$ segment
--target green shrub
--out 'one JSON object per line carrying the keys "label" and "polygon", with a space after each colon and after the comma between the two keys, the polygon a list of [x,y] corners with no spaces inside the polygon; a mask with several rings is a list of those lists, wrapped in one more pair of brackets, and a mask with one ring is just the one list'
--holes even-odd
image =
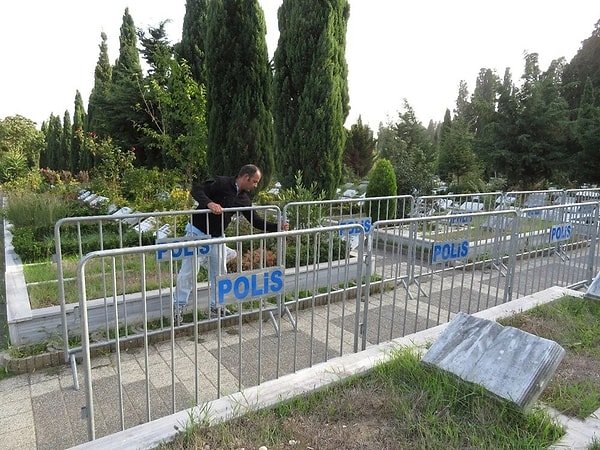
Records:
{"label": "green shrub", "polygon": [[10,151],[6,152],[0,153],[0,183],[10,182],[16,180],[25,176],[29,172],[27,157],[23,153],[16,151]]}
{"label": "green shrub", "polygon": [[[384,197],[397,195],[397,186],[395,173],[392,165],[390,161],[386,159],[378,159],[375,163],[369,175],[369,181],[366,192],[366,197]],[[381,220],[388,220],[396,218],[396,202],[380,202],[373,207],[372,218],[373,222]]]}

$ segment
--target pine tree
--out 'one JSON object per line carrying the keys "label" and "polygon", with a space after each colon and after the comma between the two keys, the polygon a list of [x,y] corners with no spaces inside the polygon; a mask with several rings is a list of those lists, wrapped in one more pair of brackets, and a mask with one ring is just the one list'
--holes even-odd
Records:
{"label": "pine tree", "polygon": [[[577,116],[586,82],[588,78],[597,89],[600,84],[600,19],[596,24],[591,36],[584,40],[578,52],[566,66],[564,70],[562,82],[565,97],[573,114],[572,117],[574,120]],[[600,96],[596,96],[594,105],[600,106]]]}
{"label": "pine tree", "polygon": [[273,147],[274,135],[271,111],[272,95],[272,84],[265,36],[266,26],[263,12],[257,0],[216,0],[211,2],[208,11],[206,51],[207,113],[208,135],[208,163],[211,174],[236,174],[242,164],[253,163],[260,167],[263,175],[262,186],[268,185],[274,166]]}
{"label": "pine tree", "polygon": [[177,49],[180,57],[186,60],[189,67],[190,67],[193,79],[199,84],[205,85],[205,70],[204,66],[207,19],[207,0],[186,0],[186,11],[184,16],[181,41]]}
{"label": "pine tree", "polygon": [[342,157],[346,132],[343,125],[349,111],[349,101],[347,79],[347,66],[345,58],[346,32],[350,9],[347,0],[327,0],[316,2],[312,0],[284,0],[278,12],[278,20],[280,33],[278,45],[274,57],[274,81],[275,103],[274,112],[278,169],[284,187],[293,185],[293,178],[298,170],[302,170],[304,182],[311,185],[314,181],[331,199],[341,179]]}
{"label": "pine tree", "polygon": [[494,167],[490,163],[486,150],[484,138],[484,130],[494,119],[496,109],[497,99],[500,87],[500,80],[493,70],[489,69],[481,69],[478,77],[476,81],[476,86],[471,99],[471,110],[473,115],[470,120],[471,126],[471,130],[475,133],[473,147],[476,154],[482,163],[484,172],[488,177],[492,176],[494,172]]}
{"label": "pine tree", "polygon": [[573,176],[579,181],[591,183],[600,183],[600,106],[594,105],[594,90],[591,78],[587,78],[581,98],[581,102],[576,123],[576,139],[580,146],[581,150],[578,156],[577,169]]}
{"label": "pine tree", "polygon": [[205,89],[194,80],[189,67],[185,61],[174,57],[174,50],[166,38],[163,22],[158,28],[150,28],[148,34],[140,33],[140,41],[143,48],[142,53],[149,66],[148,75],[144,80],[144,100],[140,109],[148,118],[139,130],[146,136],[145,146],[150,149],[156,149],[161,156],[160,167],[177,168],[186,172],[186,179],[190,182],[197,177],[204,179],[208,174],[206,163],[206,104]]}
{"label": "pine tree", "polygon": [[352,169],[356,176],[361,178],[367,175],[373,165],[373,161],[376,141],[373,136],[373,132],[368,125],[363,124],[361,116],[359,116],[356,124],[352,125],[349,131],[344,152],[344,164]]}

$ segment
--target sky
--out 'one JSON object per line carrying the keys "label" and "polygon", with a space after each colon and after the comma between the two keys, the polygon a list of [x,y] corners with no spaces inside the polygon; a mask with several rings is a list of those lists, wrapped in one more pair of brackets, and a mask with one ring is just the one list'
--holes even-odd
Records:
{"label": "sky", "polygon": [[[523,70],[525,52],[539,54],[540,69],[545,70],[552,60],[563,57],[570,61],[600,19],[600,0],[504,0],[492,3],[479,0],[421,0],[415,3],[396,0],[350,0],[346,53],[351,111],[345,124],[348,128],[360,118],[376,133],[381,123],[395,122],[406,98],[425,127],[430,120],[442,121],[446,109],[454,109],[460,81],[465,80],[472,94],[480,68],[492,68],[502,77],[507,66],[511,69],[513,81],[518,82]],[[180,41],[186,0],[108,0],[101,2],[74,0],[0,0],[0,55],[0,119],[19,114],[36,122],[39,127],[52,113],[61,117],[67,109],[73,117],[75,93],[79,89],[86,107],[93,84],[102,30],[107,34],[109,59],[113,62],[118,57],[119,33],[124,11],[127,6],[137,28],[146,29],[168,19],[167,32],[172,43]],[[259,0],[264,12],[267,25],[267,45],[271,56],[278,40],[277,11],[283,0]]]}

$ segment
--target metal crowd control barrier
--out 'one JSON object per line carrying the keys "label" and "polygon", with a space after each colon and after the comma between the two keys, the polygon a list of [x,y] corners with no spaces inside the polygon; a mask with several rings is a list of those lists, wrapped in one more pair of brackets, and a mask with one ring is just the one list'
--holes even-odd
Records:
{"label": "metal crowd control barrier", "polygon": [[411,211],[410,217],[426,217],[439,215],[456,214],[462,214],[474,212],[490,211],[495,209],[495,203],[497,198],[503,194],[500,192],[490,192],[488,193],[464,194],[434,195],[417,197],[414,202],[414,207]]}
{"label": "metal crowd control barrier", "polygon": [[[360,349],[359,329],[364,267],[364,229],[359,223],[325,227],[224,238],[216,238],[96,251],[82,257],[77,268],[81,330],[89,440],[96,437],[95,383],[102,393],[102,402],[111,401],[109,419],[102,415],[112,426],[102,425],[104,432],[114,432],[189,407],[191,402],[199,404],[285,374]],[[287,247],[291,247],[287,266],[279,257],[273,266],[261,265],[219,276],[214,288],[220,309],[234,304],[238,309],[235,316],[204,319],[201,314],[202,304],[198,290],[194,289],[190,305],[193,340],[176,340],[182,330],[174,324],[172,308],[168,308],[160,319],[161,325],[155,328],[150,312],[147,282],[154,275],[147,263],[159,255],[169,254],[167,264],[173,266],[174,256],[189,248],[196,263],[202,246],[225,245],[246,248],[264,248],[267,240],[275,240],[281,250],[278,255],[283,256]],[[124,300],[118,287],[120,258],[133,255],[139,262],[141,320],[127,336],[126,329],[130,324],[123,317]],[[89,307],[90,283],[97,274],[88,271],[95,261],[103,261],[109,269],[101,275],[106,278],[109,331],[92,329]],[[97,345],[111,349],[108,366],[116,368],[113,375],[94,381],[92,377],[91,352]],[[272,336],[263,327],[263,321],[274,309],[277,313],[278,329]],[[297,317],[293,325],[283,327],[281,307],[285,303]],[[148,355],[155,334],[160,334],[162,356],[157,359]],[[355,253],[341,238],[350,233],[358,238],[359,244]],[[170,270],[166,281],[169,297],[174,289],[174,273]],[[126,351],[134,338],[141,348],[133,354]],[[223,333],[224,324],[237,325],[237,333]],[[132,404],[126,390],[135,389],[137,401]],[[337,322],[331,324],[327,316],[335,309]],[[324,317],[316,305],[323,305],[328,312]],[[248,321],[256,318],[248,332]]]}
{"label": "metal crowd control barrier", "polygon": [[[75,271],[72,267],[67,275],[66,265],[75,265],[74,261],[63,255],[67,246],[70,255],[76,254],[78,260],[86,253],[113,248],[125,248],[133,246],[185,239],[186,227],[193,214],[205,214],[210,210],[194,210],[145,213],[134,212],[129,208],[125,207],[108,215],[63,218],[56,223],[54,229],[59,303],[61,308],[62,336],[65,361],[71,364],[75,389],[78,389],[75,355],[81,351],[80,345],[72,343],[74,333],[79,333],[79,312],[76,304],[77,298]],[[223,211],[237,213],[227,231],[229,235],[254,234],[258,231],[250,223],[235,218],[249,211],[254,211],[274,222],[281,223],[281,212],[277,206],[259,206],[244,208],[227,208]],[[139,296],[129,295],[134,289],[126,278],[127,266],[132,263],[122,258],[120,264],[122,269],[119,274],[120,297],[123,301],[122,317],[125,322],[124,334],[128,336],[131,327],[127,325],[131,313],[133,321],[137,320],[141,311],[139,307]],[[177,271],[178,265],[176,260],[163,275],[163,265],[155,262],[157,277],[150,288],[150,296],[160,304],[154,308],[155,312],[170,307],[172,294],[169,285],[164,286],[164,280],[169,274]],[[107,267],[99,260],[97,269],[98,277],[103,281],[94,294],[96,310],[93,319],[104,324],[105,335],[109,332],[108,286],[105,284]],[[248,249],[252,252],[257,251],[261,258],[266,257],[266,252],[261,253],[260,249]],[[242,260],[240,256],[237,263],[241,267]],[[241,248],[236,250],[238,255],[242,255]],[[249,258],[250,264],[254,264],[254,258]],[[259,230],[262,234],[267,230]]]}
{"label": "metal crowd control barrier", "polygon": [[[347,223],[343,214],[319,213],[317,203],[310,202],[305,212],[329,225],[279,232],[197,241],[176,242],[92,252],[82,257],[77,268],[82,342],[90,439],[95,437],[94,387],[110,397],[109,412],[120,411],[117,422],[100,427],[111,433],[242,389],[324,361],[449,321],[458,311],[473,313],[555,285],[574,288],[592,282],[598,258],[599,202],[593,202],[403,218],[366,222],[364,212],[355,213]],[[176,328],[170,303],[175,285],[176,256],[187,248],[196,262],[199,247],[225,244],[238,250],[239,255],[258,249],[257,260],[218,278],[216,286],[193,289],[188,324]],[[91,325],[92,282],[97,276],[106,287],[107,322],[95,330]],[[138,260],[139,293],[122,295],[119,285],[123,257]],[[150,266],[159,253],[166,256],[163,283],[165,300],[155,301],[148,284],[157,271]],[[212,288],[223,307],[237,308],[235,317],[206,317],[202,311]],[[99,346],[113,350],[105,359],[111,375],[93,379],[90,353]],[[139,323],[123,320],[124,304],[139,297]],[[109,271],[90,270],[99,260]],[[139,403],[128,403],[131,388]],[[192,334],[194,339],[175,339],[184,333]],[[278,256],[268,264],[267,250]],[[126,349],[137,344],[135,353]],[[263,325],[270,320],[275,328]]]}
{"label": "metal crowd control barrier", "polygon": [[361,223],[368,229],[371,224],[378,220],[388,220],[400,218],[413,209],[414,197],[407,195],[398,196],[353,198],[348,198],[333,200],[298,202],[291,202],[285,205],[283,209],[284,220],[288,222],[292,228],[310,228],[318,226],[324,226],[349,223]]}
{"label": "metal crowd control barrier", "polygon": [[[595,274],[598,255],[598,202],[587,202],[574,205],[558,205],[533,208],[475,213],[465,213],[459,216],[451,214],[377,222],[373,224],[367,254],[371,261],[368,265],[366,292],[372,293],[367,300],[371,305],[365,308],[363,342],[380,342],[428,328],[450,320],[452,315],[459,311],[473,313],[556,285],[573,288],[591,284]],[[383,287],[374,295],[371,284],[374,278],[381,278]],[[367,311],[373,311],[372,302],[376,302],[375,317],[366,318]],[[386,289],[392,289],[391,295],[386,295]]]}
{"label": "metal crowd control barrier", "polygon": [[519,211],[516,255],[519,261],[519,272],[514,284],[514,295],[525,296],[554,285],[573,288],[589,285],[595,276],[598,256],[598,218],[600,203],[595,202],[574,203],[523,209]]}
{"label": "metal crowd control barrier", "polygon": [[[368,300],[370,318],[365,317],[366,333],[362,336],[365,341],[378,343],[428,328],[450,320],[452,315],[460,311],[473,313],[510,300],[511,274],[503,273],[498,269],[504,255],[514,255],[512,235],[516,232],[517,211],[464,213],[458,223],[455,215],[417,217],[397,220],[376,222],[373,227],[369,252],[372,256],[365,290],[372,293]],[[374,294],[371,285],[374,274],[382,279],[384,287]],[[373,311],[371,306],[374,302],[377,306]],[[492,220],[495,227],[488,226]]]}

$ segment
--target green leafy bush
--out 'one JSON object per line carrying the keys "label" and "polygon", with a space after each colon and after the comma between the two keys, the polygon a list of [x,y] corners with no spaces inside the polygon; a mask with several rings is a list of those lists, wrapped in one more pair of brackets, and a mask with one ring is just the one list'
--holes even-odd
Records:
{"label": "green leafy bush", "polygon": [[28,168],[26,155],[17,151],[6,152],[0,153],[0,183],[12,181],[25,176],[29,170]]}
{"label": "green leafy bush", "polygon": [[[395,173],[392,165],[390,161],[386,159],[378,159],[375,163],[369,175],[369,181],[366,192],[366,197],[385,197],[397,195],[397,186]],[[396,218],[396,202],[391,201],[375,204],[373,210],[372,217],[374,222],[381,220],[388,220]]]}

